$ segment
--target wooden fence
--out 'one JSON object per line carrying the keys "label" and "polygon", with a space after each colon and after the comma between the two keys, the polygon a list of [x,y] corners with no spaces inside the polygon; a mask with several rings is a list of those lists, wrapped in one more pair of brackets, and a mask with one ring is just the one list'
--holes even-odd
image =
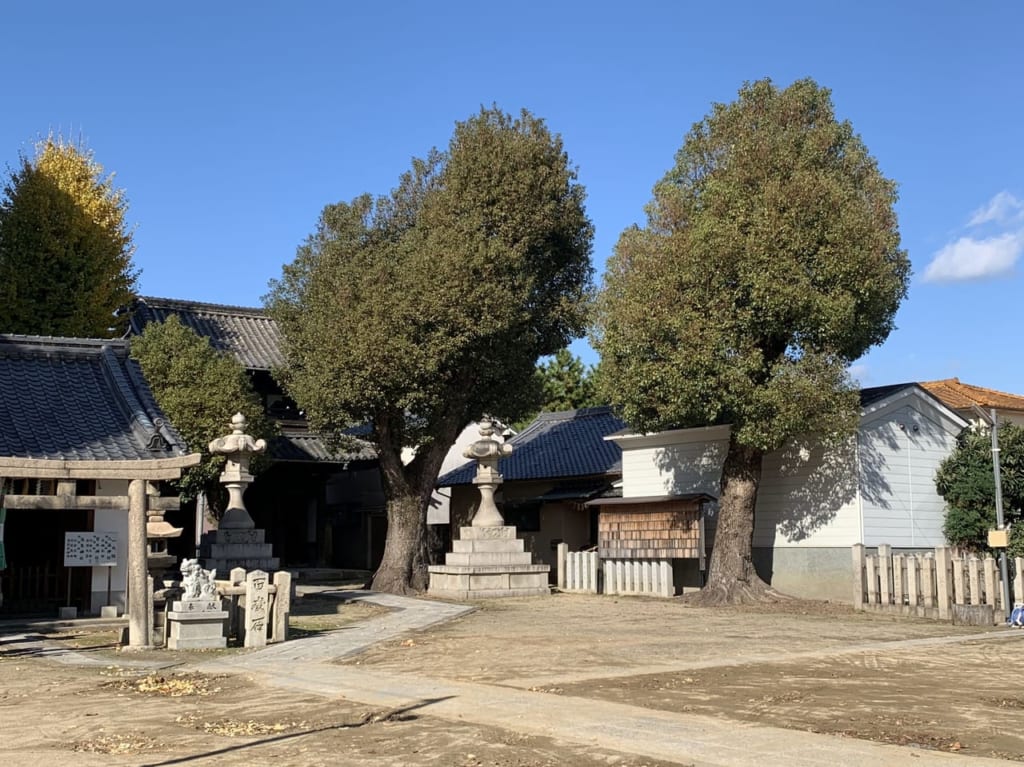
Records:
{"label": "wooden fence", "polygon": [[1018,557],[1010,561],[1010,605],[1004,605],[1001,576],[997,561],[990,556],[955,556],[949,547],[940,547],[928,552],[906,553],[893,553],[891,545],[879,545],[876,553],[868,553],[862,544],[853,545],[853,602],[856,609],[885,611],[949,621],[956,614],[965,614],[964,608],[973,609],[976,614],[991,615],[992,624],[1002,624],[1013,603],[1024,601],[1024,558]]}
{"label": "wooden fence", "polygon": [[604,591],[608,594],[615,594],[669,597],[674,596],[674,587],[672,565],[668,560],[605,560],[604,565]]}
{"label": "wooden fence", "polygon": [[599,559],[597,551],[569,552],[567,543],[558,544],[557,557],[557,583],[560,590],[568,592],[587,593],[600,593]]}
{"label": "wooden fence", "polygon": [[581,593],[670,597],[674,595],[674,584],[672,566],[668,560],[614,559],[599,560],[598,551],[570,552],[566,543],[558,544],[557,557],[557,584],[561,591]]}

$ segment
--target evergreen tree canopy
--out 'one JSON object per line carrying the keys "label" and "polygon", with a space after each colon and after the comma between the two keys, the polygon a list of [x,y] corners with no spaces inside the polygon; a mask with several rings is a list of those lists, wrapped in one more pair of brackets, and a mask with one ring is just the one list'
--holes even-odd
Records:
{"label": "evergreen tree canopy", "polygon": [[[968,427],[959,435],[956,449],[941,464],[935,478],[936,488],[947,504],[944,526],[945,538],[952,544],[971,551],[987,550],[987,532],[996,527],[995,488],[991,439],[989,429]],[[1000,423],[998,430],[1000,453],[1000,478],[1003,500],[1004,522],[1012,524],[1010,554],[1014,556],[1024,556],[1024,531],[1016,528],[1024,519],[1024,428],[1011,423]]]}
{"label": "evergreen tree canopy", "polygon": [[10,172],[0,200],[0,331],[31,334],[90,337],[121,335],[127,321],[113,317],[115,310],[132,301],[138,275],[131,262],[134,249],[131,234],[124,221],[127,205],[123,191],[113,187],[113,176],[104,176],[103,169],[86,149],[51,137],[38,145],[33,160],[22,157],[19,169]]}
{"label": "evergreen tree canopy", "polygon": [[[206,338],[199,336],[172,314],[165,322],[148,324],[142,334],[131,340],[131,357],[138,362],[161,409],[185,440],[190,450],[203,454],[202,462],[184,473],[178,485],[183,498],[187,500],[205,492],[214,514],[223,511],[224,496],[219,478],[225,460],[223,455],[212,455],[207,448],[211,441],[230,433],[232,416],[239,411],[247,418],[247,432],[258,438],[271,439],[276,432],[274,425],[264,414],[263,408],[252,388],[246,370],[233,356],[215,350]],[[251,468],[255,474],[261,469],[260,461],[256,460]]]}
{"label": "evergreen tree canopy", "polygon": [[533,420],[539,412],[554,412],[599,406],[596,383],[597,371],[596,366],[586,367],[581,359],[573,354],[568,348],[563,348],[546,360],[538,364],[535,375],[535,385],[539,391],[540,408],[516,423],[515,428],[522,429]]}
{"label": "evergreen tree canopy", "polygon": [[[537,358],[553,353],[584,333],[592,271],[589,259],[593,229],[583,207],[584,193],[559,139],[539,119],[524,111],[517,119],[491,107],[457,125],[447,150],[416,160],[390,195],[374,199],[367,195],[325,207],[317,229],[271,289],[266,304],[283,331],[288,367],[279,376],[318,432],[337,435],[353,423],[372,423],[389,503],[389,530],[384,560],[374,580],[374,588],[400,592],[425,587],[425,508],[442,459],[462,426],[486,412],[511,420],[536,406],[534,375]],[[400,463],[401,449],[415,445],[417,456],[407,467]]]}
{"label": "evergreen tree canopy", "polygon": [[750,563],[753,511],[762,455],[803,433],[840,434],[854,429],[857,398],[847,372],[849,363],[886,338],[907,288],[909,261],[900,244],[895,211],[896,185],[884,177],[849,122],[836,120],[829,91],[805,79],[781,90],[766,80],[744,85],[733,104],[719,104],[687,134],[674,166],[655,187],[645,226],[625,230],[609,263],[599,307],[594,342],[601,355],[603,395],[621,406],[626,421],[641,431],[731,423],[732,437],[724,471],[719,526],[707,592],[721,601],[750,597],[763,588]]}

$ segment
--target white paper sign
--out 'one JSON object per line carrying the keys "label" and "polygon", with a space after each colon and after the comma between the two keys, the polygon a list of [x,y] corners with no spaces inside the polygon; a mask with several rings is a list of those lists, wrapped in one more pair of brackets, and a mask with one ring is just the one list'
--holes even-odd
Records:
{"label": "white paper sign", "polygon": [[111,532],[65,532],[64,567],[103,566],[113,567],[117,565],[117,533]]}

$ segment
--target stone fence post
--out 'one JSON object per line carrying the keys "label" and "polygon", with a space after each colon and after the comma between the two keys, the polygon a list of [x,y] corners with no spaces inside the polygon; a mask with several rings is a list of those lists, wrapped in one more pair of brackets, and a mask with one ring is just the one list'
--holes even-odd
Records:
{"label": "stone fence post", "polygon": [[892,545],[882,544],[877,547],[878,567],[880,586],[880,594],[879,596],[881,604],[887,606],[894,603],[893,592],[892,557]]}
{"label": "stone fence post", "polygon": [[939,620],[951,620],[951,580],[952,562],[950,549],[946,547],[937,547],[935,551],[936,583],[936,591]]}
{"label": "stone fence post", "polygon": [[288,625],[290,614],[291,592],[292,585],[290,572],[283,570],[274,573],[273,582],[276,589],[271,628],[270,643],[277,643],[287,641]]}
{"label": "stone fence post", "polygon": [[557,583],[557,588],[564,591],[566,587],[566,583],[567,579],[566,574],[568,550],[568,544],[564,543],[558,543],[556,551]]}
{"label": "stone fence post", "polygon": [[853,582],[853,606],[855,610],[863,610],[865,602],[865,585],[864,581],[865,557],[864,544],[855,544],[852,548]]}
{"label": "stone fence post", "polygon": [[1013,583],[1014,590],[1013,595],[1013,601],[1016,603],[1024,603],[1024,557],[1016,557],[1014,561],[1016,574]]}

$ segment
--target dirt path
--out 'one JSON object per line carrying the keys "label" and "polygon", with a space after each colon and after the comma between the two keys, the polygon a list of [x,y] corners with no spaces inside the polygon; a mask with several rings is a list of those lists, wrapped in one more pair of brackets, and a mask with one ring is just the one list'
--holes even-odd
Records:
{"label": "dirt path", "polygon": [[[0,663],[0,723],[0,763],[7,767],[81,767],[201,765],[241,766],[271,762],[282,767],[355,767],[453,765],[464,767],[580,767],[599,764],[621,767],[668,767],[665,763],[472,723],[455,723],[414,711],[394,712],[340,699],[293,692],[260,685],[243,676],[196,675],[165,672],[154,677],[125,674],[113,669],[79,668],[31,659]],[[189,682],[200,682],[200,692],[176,694],[190,688]]]}
{"label": "dirt path", "polygon": [[[118,664],[133,658],[104,649],[85,650],[97,663],[87,668],[61,664],[0,638],[0,765],[246,765],[272,758],[281,765],[452,765],[470,767],[529,767],[603,765],[662,767],[672,764],[766,764],[751,747],[769,737],[784,765],[946,763],[965,766],[992,757],[1024,761],[1024,697],[1015,680],[1023,678],[1024,632],[968,630],[935,623],[853,613],[839,606],[797,603],[761,610],[695,610],[678,602],[557,595],[549,598],[490,602],[457,620],[375,645],[371,650],[333,665],[287,659],[265,667],[253,662],[242,674],[177,674],[167,668],[154,677]],[[700,750],[712,731],[728,736],[706,753]],[[245,659],[231,651],[188,660]],[[926,750],[880,746],[855,738],[920,747]],[[814,733],[846,735],[841,741]]]}
{"label": "dirt path", "polygon": [[425,673],[438,678],[483,682],[681,714],[696,714],[734,721],[924,747],[963,755],[1024,761],[1024,690],[1014,680],[1024,679],[1024,632],[1007,629],[974,629],[851,611],[843,606],[800,602],[759,609],[699,610],[670,601],[557,596],[548,600],[516,600],[498,604],[408,641],[381,644],[348,663],[398,673]]}

